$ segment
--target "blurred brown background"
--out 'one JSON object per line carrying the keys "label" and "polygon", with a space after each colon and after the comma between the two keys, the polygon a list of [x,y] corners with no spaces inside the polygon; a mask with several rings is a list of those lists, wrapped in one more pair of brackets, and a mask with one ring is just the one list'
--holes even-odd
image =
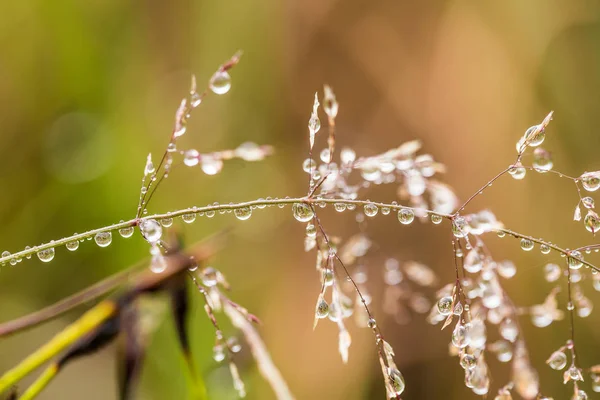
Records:
{"label": "blurred brown background", "polygon": [[[4,2],[0,16],[0,181],[1,250],[11,251],[134,216],[146,153],[160,154],[166,143],[179,99],[186,93],[191,72],[205,83],[218,65],[240,48],[245,52],[241,64],[232,71],[233,87],[227,96],[212,96],[196,111],[182,145],[204,151],[232,148],[245,140],[273,144],[277,154],[261,163],[228,162],[221,174],[209,178],[196,169],[178,168],[160,190],[150,210],[156,212],[209,203],[247,200],[269,196],[303,195],[307,181],[300,166],[307,153],[306,126],[314,92],[330,83],[340,103],[338,144],[353,147],[361,155],[371,155],[417,137],[423,140],[425,150],[449,167],[446,180],[463,200],[515,158],[515,142],[529,125],[540,122],[549,110],[556,110],[544,146],[553,152],[555,167],[571,175],[600,168],[596,120],[600,104],[600,5],[598,1],[506,0],[501,2],[308,0],[304,1],[38,1]],[[314,256],[303,252],[303,229],[286,210],[268,209],[241,223],[228,214],[182,227],[189,244],[226,226],[235,228],[227,248],[212,263],[226,274],[234,289],[231,296],[263,319],[261,330],[273,357],[298,399],[372,399],[385,398],[371,332],[354,327],[349,365],[340,363],[335,325],[323,322],[314,333],[311,328],[319,282],[314,270]],[[58,248],[55,260],[46,265],[35,259],[0,268],[0,320],[6,321],[51,303],[149,255],[146,244],[137,235],[127,240],[114,235],[113,244],[104,250],[86,242],[74,254]],[[554,176],[529,173],[525,181],[501,180],[470,206],[473,211],[488,206],[510,228],[572,247],[594,242],[582,226],[571,221],[577,195],[572,185]],[[475,398],[464,386],[462,368],[446,354],[450,334],[417,319],[405,327],[386,317],[377,308],[382,254],[368,265],[380,326],[397,351],[397,360],[407,382],[406,399]],[[394,218],[379,216],[367,226],[384,254],[422,261],[436,270],[445,282],[451,279],[453,268],[447,230],[426,225],[402,229]],[[186,399],[184,364],[168,319],[155,335],[147,357],[139,399]],[[113,349],[109,349],[68,366],[39,399],[113,399],[115,394]],[[548,260],[536,252],[522,253],[516,241],[492,239],[488,240],[498,259],[511,258],[518,264],[517,276],[505,286],[519,306],[540,303],[551,286],[544,281],[541,269]],[[542,363],[567,338],[568,326],[564,321],[539,330],[523,319],[533,361],[540,373],[543,391],[559,399],[569,396],[559,374]],[[197,298],[192,331],[196,358],[214,399],[235,399],[228,371],[211,360],[213,333]],[[41,328],[0,341],[0,371],[9,368],[79,315],[72,313]],[[600,362],[598,313],[577,322],[577,337],[584,367]],[[242,355],[240,366],[252,400],[273,398],[249,357]],[[351,213],[338,214],[325,210],[323,216],[331,233],[347,238],[358,229]],[[507,381],[506,366],[490,361],[494,376],[492,392]],[[367,195],[382,201],[394,201],[393,191]],[[600,298],[587,281],[583,286],[593,302]]]}

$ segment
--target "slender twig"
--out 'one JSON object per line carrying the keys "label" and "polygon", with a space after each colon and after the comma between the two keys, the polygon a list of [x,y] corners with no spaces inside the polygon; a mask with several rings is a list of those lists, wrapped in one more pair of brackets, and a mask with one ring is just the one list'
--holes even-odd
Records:
{"label": "slender twig", "polygon": [[78,240],[86,239],[99,233],[112,231],[125,228],[138,226],[142,221],[151,219],[158,220],[177,217],[187,214],[191,214],[204,213],[212,211],[233,211],[237,209],[250,207],[283,205],[301,202],[308,203],[315,203],[319,202],[329,204],[335,204],[339,203],[360,205],[371,204],[396,210],[406,208],[414,210],[424,211],[430,214],[434,214],[446,218],[450,218],[450,215],[427,210],[394,204],[388,204],[363,200],[327,199],[300,197],[295,198],[271,199],[261,199],[238,203],[222,204],[210,205],[202,207],[192,207],[170,212],[150,215],[121,222],[92,230],[82,233],[69,236],[14,253],[0,258],[0,264],[4,264],[14,259],[21,259],[45,249],[61,246],[73,241]]}
{"label": "slender twig", "polygon": [[[510,235],[516,238],[526,239],[541,245],[545,245],[567,257],[571,257],[572,251],[567,250],[560,247],[556,245],[546,241],[519,233],[511,230],[502,228],[503,229],[496,229],[495,232],[502,232],[506,234]],[[597,267],[581,258],[578,258],[578,260],[588,267],[597,272],[600,272],[600,268]]]}

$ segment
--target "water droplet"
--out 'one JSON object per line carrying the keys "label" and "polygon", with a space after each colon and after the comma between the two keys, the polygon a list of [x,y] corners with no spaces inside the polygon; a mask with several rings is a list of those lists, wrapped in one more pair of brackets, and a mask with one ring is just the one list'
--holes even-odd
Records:
{"label": "water droplet", "polygon": [[225,352],[225,348],[222,344],[218,344],[213,347],[213,359],[217,362],[221,362],[225,359],[226,355]]}
{"label": "water droplet", "polygon": [[154,273],[159,274],[165,271],[167,267],[167,263],[165,257],[161,253],[159,248],[155,244],[151,249],[152,259],[151,257],[150,270]]}
{"label": "water droplet", "polygon": [[210,80],[209,84],[209,88],[216,94],[220,95],[225,94],[230,90],[231,86],[231,77],[227,71],[217,70],[213,75]]}
{"label": "water droplet", "polygon": [[252,213],[252,209],[249,207],[242,207],[234,210],[234,214],[238,220],[246,220],[250,218]]}
{"label": "water droplet", "polygon": [[141,232],[144,237],[148,242],[152,244],[156,243],[161,240],[162,234],[162,228],[160,224],[156,220],[152,219],[146,219],[141,222],[139,226]]}
{"label": "water droplet", "polygon": [[320,153],[320,157],[321,161],[325,163],[329,162],[330,158],[330,152],[328,148],[324,148]]}
{"label": "water droplet", "polygon": [[198,164],[200,155],[198,151],[194,149],[189,149],[191,150],[187,150],[184,154],[184,164],[187,166],[194,166]]}
{"label": "water droplet", "polygon": [[514,166],[509,169],[509,173],[514,179],[519,180],[523,180],[526,175],[526,170],[524,167],[520,166]]}
{"label": "water droplet", "polygon": [[392,210],[388,207],[382,207],[381,209],[381,213],[384,215],[388,215],[391,211]]}
{"label": "water droplet", "polygon": [[528,140],[529,146],[534,147],[538,146],[542,144],[545,138],[545,130],[538,125],[534,125],[526,130],[524,137]]}
{"label": "water droplet", "polygon": [[511,261],[507,260],[503,260],[497,264],[497,270],[500,276],[501,276],[507,279],[512,278],[516,273],[516,268],[515,264]]}
{"label": "water droplet", "polygon": [[144,171],[144,175],[146,176],[155,172],[155,168],[153,164],[151,154],[148,154],[147,159],[147,160]]}
{"label": "water droplet", "polygon": [[[24,250],[27,251],[31,250],[31,247],[30,246],[26,246]],[[31,257],[31,254],[29,254],[25,256],[27,260],[28,259],[31,259],[32,255]]]}
{"label": "water droplet", "polygon": [[167,149],[168,152],[171,153],[175,152],[177,150],[176,143],[172,142],[168,144]]}
{"label": "water droplet", "polygon": [[466,353],[461,357],[460,363],[461,367],[466,370],[472,370],[476,365],[476,359],[473,355]]}
{"label": "water droplet", "polygon": [[442,315],[446,316],[450,314],[452,310],[452,305],[453,299],[449,296],[445,296],[440,299],[437,304],[438,312]]}
{"label": "water droplet", "polygon": [[340,158],[343,165],[348,165],[352,164],[355,160],[356,159],[356,155],[355,151],[350,148],[345,147],[344,149],[343,147],[340,153]]}
{"label": "water droplet", "polygon": [[333,270],[329,268],[325,268],[324,270],[323,268],[323,282],[324,286],[332,286],[334,282],[334,275]]}
{"label": "water droplet", "polygon": [[219,273],[218,272],[215,268],[211,267],[206,267],[202,272],[201,279],[204,286],[209,287],[213,287],[217,285],[218,281],[218,277]]}
{"label": "water droplet", "polygon": [[388,372],[390,384],[393,391],[393,395],[397,397],[401,395],[405,388],[405,382],[403,377],[399,370],[395,368],[389,368]]}
{"label": "water droplet", "polygon": [[544,269],[545,275],[545,279],[549,282],[553,282],[557,281],[560,277],[562,273],[562,271],[560,267],[556,264],[552,263],[549,263],[545,265]]}
{"label": "water droplet", "polygon": [[[194,222],[196,218],[196,213],[190,213],[186,214],[183,214],[181,217],[184,222],[189,224]],[[213,213],[213,217],[214,215],[214,211],[212,211]],[[207,211],[207,215],[208,217],[208,213]]]}
{"label": "water droplet", "polygon": [[347,207],[345,203],[335,203],[334,205],[334,209],[338,212],[342,212],[346,210]]}
{"label": "water droplet", "polygon": [[112,241],[112,236],[111,232],[98,232],[94,237],[94,239],[96,243],[99,247],[106,247],[110,245]]}
{"label": "water droplet", "polygon": [[316,133],[320,130],[321,124],[320,120],[318,116],[318,109],[319,103],[317,93],[315,93],[314,103],[313,104],[313,108],[308,124],[310,139],[310,148],[312,149],[314,145],[314,140]]}
{"label": "water droplet", "polygon": [[312,238],[316,237],[316,233],[317,233],[315,225],[311,223],[308,223],[306,227],[306,234],[307,236]]}
{"label": "water droplet", "polygon": [[499,327],[499,331],[502,337],[510,342],[514,342],[518,336],[519,332],[518,326],[516,322],[509,318],[505,318],[501,323]]}
{"label": "water droplet", "polygon": [[376,216],[379,210],[379,209],[375,204],[369,203],[364,205],[364,211],[365,215],[369,217],[373,217]]}
{"label": "water droplet", "polygon": [[316,165],[315,161],[310,158],[306,158],[308,159],[305,159],[302,165],[303,170],[307,173],[311,173],[316,169]]}
{"label": "water droplet", "polygon": [[307,222],[313,218],[314,214],[312,207],[305,203],[294,203],[292,207],[293,215],[295,219],[301,222]]}
{"label": "water droplet", "polygon": [[321,319],[326,318],[329,312],[329,305],[325,299],[320,295],[316,306],[315,315],[316,318]]}
{"label": "water droplet", "polygon": [[199,106],[200,105],[202,100],[200,96],[197,92],[194,92],[190,94],[190,103],[193,109]]}
{"label": "water droplet", "polygon": [[566,354],[562,351],[555,351],[549,358],[546,362],[552,369],[557,370],[561,370],[565,368],[567,363],[567,358]]}
{"label": "water droplet", "polygon": [[551,170],[553,166],[553,162],[551,158],[551,154],[547,151],[541,148],[535,148],[533,155],[533,160],[532,165],[535,171],[542,173],[546,172]]}
{"label": "water droplet", "polygon": [[504,340],[498,340],[490,345],[490,350],[496,353],[496,356],[499,362],[508,362],[512,359],[513,355],[512,349],[510,343]]}
{"label": "water droplet", "polygon": [[600,229],[600,219],[597,214],[593,211],[589,209],[584,219],[584,224],[587,230],[592,233],[597,233]]}
{"label": "water droplet", "polygon": [[372,329],[376,328],[377,324],[375,319],[373,318],[369,318],[369,320],[367,322],[367,327],[371,329]]}
{"label": "water droplet", "polygon": [[431,214],[430,219],[431,217],[431,222],[436,225],[441,223],[443,219],[440,215],[436,214]]}
{"label": "water droplet", "polygon": [[534,242],[531,240],[526,238],[522,238],[520,244],[521,248],[526,251],[531,251],[534,247]]}
{"label": "water droplet", "polygon": [[582,259],[583,261],[583,257],[579,251],[575,250],[574,250],[569,253],[569,257],[567,257],[567,262],[570,268],[573,269],[577,269],[581,268],[583,264]]}
{"label": "water droplet", "polygon": [[160,222],[163,227],[168,227],[172,226],[173,222],[173,218],[169,217],[167,218],[162,218]]}
{"label": "water droplet", "polygon": [[238,340],[234,337],[231,337],[227,339],[227,345],[229,348],[233,353],[237,353],[241,351],[242,347]]}
{"label": "water droplet", "polygon": [[[119,234],[124,238],[128,238],[132,236],[134,232],[134,227],[132,226],[128,226],[130,227],[124,227],[119,229]],[[123,222],[122,220],[121,222]]]}
{"label": "water droplet", "polygon": [[591,197],[584,197],[581,199],[584,206],[588,209],[593,209],[595,206],[595,202],[593,198]]}
{"label": "water droplet", "polygon": [[466,326],[459,321],[455,327],[452,334],[452,343],[455,347],[460,348],[465,348],[469,344],[470,338],[469,338]]}
{"label": "water droplet", "polygon": [[223,161],[219,158],[212,155],[202,155],[201,160],[201,168],[204,173],[208,175],[214,175],[218,173],[222,170],[223,165]]}
{"label": "water droplet", "polygon": [[75,240],[72,241],[68,242],[67,242],[65,246],[69,251],[75,251],[78,249],[79,245],[79,241]]}
{"label": "water droplet", "polygon": [[459,316],[463,313],[464,309],[462,304],[461,302],[457,302],[454,308],[453,313],[455,315]]}
{"label": "water droplet", "polygon": [[580,369],[578,368],[574,365],[572,365],[568,370],[568,375],[571,380],[576,381],[583,381],[583,377]]}
{"label": "water droplet", "polygon": [[585,190],[592,192],[597,191],[600,187],[600,170],[595,172],[587,172],[581,175],[580,179]]}
{"label": "water droplet", "polygon": [[455,237],[460,238],[466,237],[468,233],[468,225],[466,220],[462,217],[457,217],[452,220],[452,231]]}
{"label": "water droplet", "polygon": [[551,250],[551,249],[548,245],[544,244],[541,244],[540,246],[540,250],[542,254],[549,254]]}
{"label": "water droplet", "polygon": [[51,247],[51,248],[44,249],[37,252],[37,255],[40,260],[44,262],[51,262],[55,255],[55,249]]}
{"label": "water droplet", "polygon": [[413,221],[415,216],[413,210],[407,208],[403,208],[398,211],[398,219],[401,224],[406,225],[411,224]]}

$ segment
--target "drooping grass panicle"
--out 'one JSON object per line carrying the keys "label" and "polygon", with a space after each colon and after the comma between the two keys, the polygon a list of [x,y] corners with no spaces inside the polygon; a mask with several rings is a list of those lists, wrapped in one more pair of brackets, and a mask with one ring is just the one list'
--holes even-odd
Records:
{"label": "drooping grass panicle", "polygon": [[[506,174],[520,182],[530,172],[565,178],[575,183],[578,199],[573,217],[593,235],[600,229],[600,222],[591,193],[600,189],[600,171],[567,175],[555,170],[551,152],[541,148],[554,113],[550,112],[540,123],[527,129],[516,144],[517,158],[464,201],[440,178],[447,168],[421,149],[421,141],[412,140],[375,155],[358,155],[355,150],[345,146],[336,153],[336,122],[340,107],[331,86],[324,85],[322,99],[316,92],[308,122],[308,158],[301,164],[310,181],[306,196],[260,199],[237,203],[195,206],[166,213],[147,214],[148,206],[162,181],[168,177],[177,162],[189,167],[200,166],[204,175],[218,174],[226,160],[260,161],[273,152],[272,147],[247,142],[234,149],[210,152],[179,148],[178,139],[185,134],[192,111],[211,93],[221,96],[231,89],[230,69],[239,62],[239,53],[216,69],[203,93],[198,92],[196,77],[192,76],[189,95],[183,98],[175,114],[174,127],[158,165],[148,154],[135,218],[60,239],[12,254],[3,252],[0,263],[13,265],[34,254],[43,262],[53,261],[58,245],[75,252],[83,239],[93,238],[100,248],[110,245],[114,230],[127,239],[137,228],[150,249],[149,270],[119,297],[102,301],[36,353],[0,378],[0,394],[41,364],[71,346],[59,361],[98,347],[118,334],[128,338],[131,364],[122,391],[127,393],[143,355],[144,341],[132,333],[139,314],[137,300],[159,290],[168,292],[182,350],[200,398],[207,393],[195,370],[185,330],[187,310],[184,280],[191,279],[204,301],[204,309],[215,330],[214,360],[228,364],[234,387],[240,397],[247,395],[242,372],[233,361],[242,347],[235,336],[227,336],[218,323],[217,315],[221,311],[243,335],[260,371],[280,400],[294,398],[253,325],[259,320],[224,294],[229,285],[221,272],[205,263],[209,256],[186,252],[164,238],[178,216],[186,223],[230,212],[240,221],[250,219],[254,211],[291,205],[292,215],[304,228],[304,250],[314,252],[319,287],[314,308],[314,327],[321,321],[335,322],[338,332],[338,350],[344,363],[348,361],[351,342],[348,326],[350,316],[354,316],[359,326],[372,330],[387,397],[399,399],[406,385],[395,358],[396,354],[374,316],[378,306],[372,303],[366,266],[374,263],[370,256],[377,247],[376,238],[369,236],[366,221],[392,214],[401,227],[409,227],[416,221],[434,226],[443,225],[451,238],[447,257],[452,257],[455,276],[450,282],[441,282],[436,270],[418,261],[389,257],[381,269],[385,286],[383,311],[404,323],[410,321],[409,315],[424,315],[429,324],[441,324],[450,344],[449,350],[464,371],[464,383],[475,395],[488,396],[495,391],[490,358],[510,365],[511,373],[507,382],[498,383],[496,400],[511,399],[514,392],[524,399],[549,399],[541,394],[542,383],[527,349],[522,321],[526,316],[536,328],[545,328],[566,315],[557,294],[566,292],[570,335],[563,345],[551,353],[546,362],[554,370],[564,370],[563,381],[573,383],[573,399],[588,398],[581,383],[589,372],[595,392],[600,390],[600,368],[582,366],[576,350],[575,317],[585,318],[592,313],[593,303],[580,282],[589,278],[600,292],[600,270],[583,255],[600,250],[596,243],[572,249],[506,227],[490,209],[465,212],[473,200]],[[493,254],[485,242],[490,234],[513,238],[525,252],[538,248],[544,258],[554,254],[564,258],[562,266],[548,261],[539,272],[553,287],[539,304],[517,307],[504,287],[518,272],[517,264]],[[127,274],[95,286],[48,309],[0,327],[0,336],[46,321],[86,300],[109,293]],[[324,228],[321,215],[327,207],[337,213],[354,212],[361,232],[337,238]],[[371,186],[394,185],[398,200],[390,202],[363,200]],[[60,362],[51,365],[25,394],[25,398],[34,398],[62,367]],[[317,135],[321,128],[320,106],[327,116],[328,129],[327,146],[319,150]],[[525,156],[532,158],[531,165],[524,164]]]}

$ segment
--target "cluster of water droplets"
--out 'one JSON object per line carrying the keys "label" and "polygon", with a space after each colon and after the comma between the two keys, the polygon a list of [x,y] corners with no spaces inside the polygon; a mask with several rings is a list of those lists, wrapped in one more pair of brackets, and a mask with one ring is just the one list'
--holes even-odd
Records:
{"label": "cluster of water droplets", "polygon": [[266,145],[261,145],[251,142],[246,142],[232,150],[225,150],[217,152],[202,154],[197,149],[191,149],[181,152],[183,158],[183,162],[186,166],[193,167],[199,165],[202,171],[207,175],[215,175],[222,171],[224,162],[231,159],[238,158],[248,162],[261,161],[273,152],[273,147]]}
{"label": "cluster of water droplets", "polygon": [[[576,221],[582,221],[582,205],[586,213],[584,218],[583,216],[583,222],[586,229],[594,235],[600,230],[600,218],[595,209],[595,201],[591,196],[580,197],[580,200],[576,206],[573,218]],[[600,171],[597,172],[585,173],[578,178],[577,184],[581,183],[585,190],[592,192],[597,190],[600,186]]]}
{"label": "cluster of water droplets", "polygon": [[[357,199],[360,190],[371,185],[392,184],[398,185],[399,198],[409,200],[411,207],[423,209],[431,209],[439,213],[447,214],[453,211],[458,203],[456,195],[450,187],[436,180],[434,176],[445,171],[445,166],[435,161],[430,154],[417,154],[421,146],[420,141],[411,141],[381,154],[375,156],[358,158],[354,150],[346,147],[341,149],[339,164],[332,161],[332,145],[322,150],[319,155],[320,163],[310,158],[303,161],[303,170],[310,175],[311,189],[319,183],[318,195],[325,197],[330,197],[334,196],[351,200]],[[320,123],[316,111],[319,106],[316,98],[309,123],[309,129],[311,141],[311,150],[314,144],[314,135],[320,130]],[[360,174],[360,180],[356,183],[351,183],[354,170]],[[331,109],[324,108],[328,114],[337,115],[337,104]],[[376,211],[373,207],[369,207],[364,211],[367,216]]]}
{"label": "cluster of water droplets", "polygon": [[[499,362],[512,363],[513,374],[512,381],[498,392],[496,399],[510,399],[512,389],[525,398],[532,398],[539,394],[539,381],[536,371],[531,367],[518,322],[517,310],[504,292],[500,279],[509,279],[515,276],[517,272],[516,264],[508,260],[496,261],[483,249],[480,239],[475,236],[475,247],[467,242],[466,254],[460,246],[455,251],[458,262],[467,275],[460,279],[460,286],[451,284],[447,285],[437,293],[438,300],[428,316],[428,321],[433,324],[444,322],[444,327],[456,320],[451,337],[451,353],[459,357],[460,365],[465,371],[465,383],[475,394],[484,395],[489,393],[490,379],[486,356],[495,355]],[[488,229],[471,222],[471,215],[454,228],[455,237],[466,238],[465,230],[470,233]],[[488,330],[494,326],[501,338],[488,344]],[[485,226],[491,217],[484,214],[482,219]],[[548,311],[544,309],[542,314],[546,315]],[[550,316],[550,323],[556,317]],[[557,304],[552,308],[557,311]],[[456,217],[452,223],[456,225]],[[545,308],[551,307],[546,303]]]}

